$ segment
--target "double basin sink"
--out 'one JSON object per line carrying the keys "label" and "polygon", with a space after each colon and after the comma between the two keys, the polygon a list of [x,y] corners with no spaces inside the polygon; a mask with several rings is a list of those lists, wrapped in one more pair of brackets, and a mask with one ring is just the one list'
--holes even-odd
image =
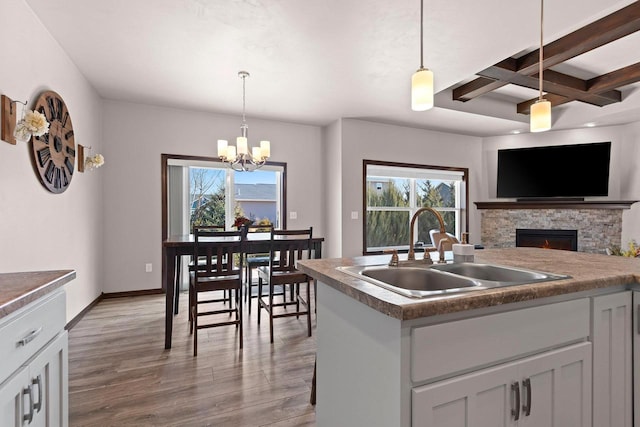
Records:
{"label": "double basin sink", "polygon": [[408,297],[423,298],[447,294],[471,292],[480,290],[571,278],[570,276],[518,268],[490,264],[472,263],[454,263],[452,264],[442,264],[418,266],[404,266],[398,267],[385,265],[337,267],[342,271],[384,288]]}

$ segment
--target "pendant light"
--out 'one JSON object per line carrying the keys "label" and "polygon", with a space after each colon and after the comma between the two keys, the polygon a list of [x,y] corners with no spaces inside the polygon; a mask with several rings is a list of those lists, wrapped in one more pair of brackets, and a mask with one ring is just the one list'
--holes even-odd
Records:
{"label": "pendant light", "polygon": [[551,103],[547,100],[543,98],[543,34],[544,0],[541,0],[540,33],[539,64],[539,98],[530,108],[530,132],[541,132],[551,129]]}
{"label": "pendant light", "polygon": [[411,82],[411,108],[415,111],[425,111],[433,107],[434,103],[433,72],[423,66],[423,4],[424,0],[421,0],[420,15],[420,68],[413,74]]}

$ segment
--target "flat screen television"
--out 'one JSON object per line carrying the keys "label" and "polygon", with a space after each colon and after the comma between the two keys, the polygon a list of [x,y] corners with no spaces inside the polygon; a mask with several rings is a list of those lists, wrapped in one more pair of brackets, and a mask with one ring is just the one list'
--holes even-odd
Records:
{"label": "flat screen television", "polygon": [[565,198],[581,198],[593,196],[608,196],[611,142],[551,146],[498,150],[497,193],[497,198],[540,199]]}

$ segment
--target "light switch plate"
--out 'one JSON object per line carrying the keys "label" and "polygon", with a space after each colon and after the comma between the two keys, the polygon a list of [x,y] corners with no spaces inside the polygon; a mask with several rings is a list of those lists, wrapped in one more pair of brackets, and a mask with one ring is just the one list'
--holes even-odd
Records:
{"label": "light switch plate", "polygon": [[358,219],[358,211],[352,211],[351,214],[351,219],[356,220]]}
{"label": "light switch plate", "polygon": [[290,219],[297,219],[297,212],[295,211],[291,211],[290,214]]}
{"label": "light switch plate", "polygon": [[146,263],[145,266],[145,271],[148,272],[152,272],[152,263]]}

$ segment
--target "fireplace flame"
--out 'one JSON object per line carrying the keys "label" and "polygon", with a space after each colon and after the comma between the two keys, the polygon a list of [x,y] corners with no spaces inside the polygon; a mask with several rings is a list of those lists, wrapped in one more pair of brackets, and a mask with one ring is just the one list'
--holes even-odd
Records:
{"label": "fireplace flame", "polygon": [[543,246],[542,247],[542,248],[547,249],[551,249],[550,242],[549,244],[548,240],[545,240],[545,242]]}

